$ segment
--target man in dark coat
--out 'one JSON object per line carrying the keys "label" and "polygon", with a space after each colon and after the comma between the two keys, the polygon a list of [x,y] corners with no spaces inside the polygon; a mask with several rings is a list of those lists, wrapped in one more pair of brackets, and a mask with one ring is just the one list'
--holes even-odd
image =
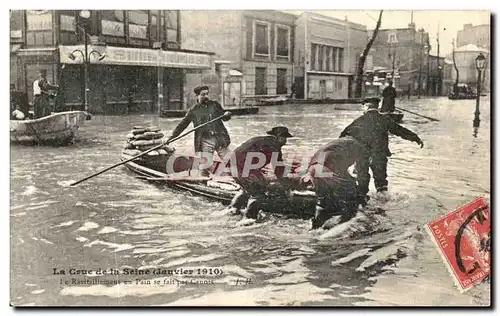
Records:
{"label": "man in dark coat", "polygon": [[361,158],[366,155],[366,149],[364,145],[352,137],[346,136],[332,141],[319,149],[310,160],[306,175],[302,177],[302,182],[308,184],[310,181],[314,187],[317,198],[315,215],[312,221],[312,229],[320,228],[329,218],[335,215],[341,215],[341,221],[347,221],[355,215],[359,204],[365,201],[359,201],[359,196],[356,181],[349,173],[348,168]]}
{"label": "man in dark coat", "polygon": [[388,182],[387,179],[387,165],[388,159],[391,155],[388,145],[388,133],[395,135],[407,140],[415,142],[422,148],[424,144],[418,135],[396,123],[390,118],[378,112],[379,98],[368,98],[362,103],[369,103],[368,110],[360,117],[356,119],[342,131],[340,137],[351,136],[363,144],[367,149],[366,154],[360,159],[356,161],[356,170],[357,174],[358,188],[361,198],[365,198],[369,190],[369,185],[370,179],[369,168],[371,168],[375,182],[375,186],[378,192],[383,192],[387,191]]}
{"label": "man in dark coat", "polygon": [[[195,152],[199,153],[203,153],[203,156],[208,155],[212,156],[215,151],[223,161],[229,153],[230,136],[222,121],[230,120],[230,116],[225,116],[222,119],[207,125],[195,131],[194,140],[194,144]],[[194,92],[197,96],[197,103],[190,108],[182,120],[173,131],[171,136],[168,140],[179,136],[189,125],[192,121],[194,128],[225,114],[223,108],[217,101],[209,100],[209,87],[203,85],[195,88]],[[200,172],[204,176],[209,176],[209,168],[205,168]]]}
{"label": "man in dark coat", "polygon": [[39,72],[39,78],[33,82],[33,86],[34,102],[33,100],[34,108],[34,113],[35,119],[50,115],[50,98],[54,95],[49,91],[58,89],[58,86],[50,84],[47,79],[47,73],[46,69],[41,69]]}
{"label": "man in dark coat", "polygon": [[245,142],[233,151],[233,161],[236,163],[237,175],[234,180],[244,189],[238,195],[234,197],[231,206],[238,211],[247,200],[246,210],[243,211],[247,218],[256,218],[260,208],[259,197],[265,194],[268,185],[270,181],[264,176],[264,170],[268,165],[272,165],[274,169],[274,173],[277,179],[283,179],[285,168],[282,157],[282,152],[281,148],[286,144],[287,138],[293,137],[286,127],[280,126],[273,128],[267,132],[268,136],[260,136],[254,137]]}
{"label": "man in dark coat", "polygon": [[383,90],[382,94],[383,100],[381,110],[381,112],[394,112],[395,110],[395,101],[397,96],[396,91],[396,90],[393,86],[392,87],[393,83],[391,79],[388,86]]}

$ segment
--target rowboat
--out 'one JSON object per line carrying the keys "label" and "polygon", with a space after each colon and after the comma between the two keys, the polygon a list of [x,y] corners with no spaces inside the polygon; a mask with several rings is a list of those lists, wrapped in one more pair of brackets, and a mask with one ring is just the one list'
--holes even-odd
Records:
{"label": "rowboat", "polygon": [[[218,176],[212,178],[200,176],[193,167],[196,159],[193,155],[177,154],[173,148],[165,147],[150,152],[124,164],[128,169],[137,174],[138,178],[168,189],[185,192],[227,205],[242,188],[227,174],[222,173]],[[263,210],[271,213],[284,214],[288,217],[309,218],[314,215],[316,199],[315,193],[308,190],[292,190],[290,194],[285,193],[282,186],[273,188],[272,185],[266,194],[261,200]],[[121,161],[126,161],[136,156],[145,150],[161,143],[161,139],[129,141],[121,153]],[[210,172],[214,173],[220,166],[221,162],[214,159]]]}
{"label": "rowboat", "polygon": [[389,116],[394,122],[398,123],[402,122],[404,115],[404,113],[398,110],[396,110],[392,112],[381,112],[381,114]]}
{"label": "rowboat", "polygon": [[86,119],[87,113],[83,111],[69,111],[63,112],[54,113],[48,116],[36,119],[20,120],[10,120],[10,139],[12,143],[49,144],[67,144],[71,142],[75,136],[80,126],[83,126]]}

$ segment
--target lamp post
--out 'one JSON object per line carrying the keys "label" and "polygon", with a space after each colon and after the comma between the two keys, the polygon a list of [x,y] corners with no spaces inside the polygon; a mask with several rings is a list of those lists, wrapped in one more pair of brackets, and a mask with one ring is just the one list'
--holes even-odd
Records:
{"label": "lamp post", "polygon": [[430,54],[431,46],[429,45],[425,45],[425,49],[427,50],[427,67],[426,84],[426,95],[429,96],[429,92],[430,76]]}
{"label": "lamp post", "polygon": [[476,106],[475,110],[473,123],[473,127],[477,128],[480,124],[480,119],[479,117],[480,113],[479,108],[480,104],[481,86],[481,78],[482,70],[484,70],[485,66],[486,60],[485,56],[481,53],[475,58],[476,66],[478,72],[477,87]]}
{"label": "lamp post", "polygon": [[[82,26],[77,23],[76,26],[81,29],[84,33],[84,52],[78,49],[75,50],[69,54],[69,59],[75,60],[76,58],[75,53],[79,53],[83,56],[84,72],[84,110],[88,113],[89,101],[88,95],[89,89],[88,67],[90,63],[90,56],[93,54],[97,54],[99,61],[105,59],[106,55],[96,50],[88,51],[88,37],[87,28],[88,24],[86,21],[84,26]],[[79,11],[79,16],[87,21],[90,17],[90,11],[86,10]]]}

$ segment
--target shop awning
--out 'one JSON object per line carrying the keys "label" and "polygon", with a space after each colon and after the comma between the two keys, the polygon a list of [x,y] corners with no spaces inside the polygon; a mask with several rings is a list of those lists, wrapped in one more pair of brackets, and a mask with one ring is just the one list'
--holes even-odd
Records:
{"label": "shop awning", "polygon": [[241,72],[235,69],[230,69],[229,72],[229,76],[234,76],[241,77],[244,75]]}
{"label": "shop awning", "polygon": [[[211,53],[175,51],[170,50],[164,51],[160,51],[151,49],[108,46],[104,48],[95,46],[96,50],[98,50],[106,55],[105,59],[99,60],[97,54],[90,54],[90,63],[103,64],[137,66],[165,67],[174,68],[201,69],[207,69],[212,68]],[[83,54],[79,53],[73,54],[74,59],[70,58],[69,56],[76,51],[85,51],[84,45],[79,45],[67,46],[59,45],[60,58],[60,62],[66,64],[83,64]],[[91,44],[87,49],[90,53],[94,48]]]}
{"label": "shop awning", "polygon": [[10,51],[11,53],[15,53],[21,48],[21,44],[12,44],[14,45],[10,45]]}

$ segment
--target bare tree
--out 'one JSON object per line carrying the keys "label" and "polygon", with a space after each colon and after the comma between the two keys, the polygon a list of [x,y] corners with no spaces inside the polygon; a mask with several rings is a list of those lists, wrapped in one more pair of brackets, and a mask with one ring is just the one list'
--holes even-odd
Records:
{"label": "bare tree", "polygon": [[455,54],[455,50],[454,39],[452,42],[453,48],[452,53],[452,57],[454,68],[456,72],[456,77],[455,82],[453,88],[453,92],[454,94],[458,93],[459,74],[459,71],[456,63]]}
{"label": "bare tree", "polygon": [[379,17],[376,26],[371,37],[358,61],[356,77],[355,84],[355,97],[360,98],[362,94],[362,87],[364,70],[364,66],[366,59],[373,44],[378,34],[379,29],[380,29],[383,10],[380,10]]}

